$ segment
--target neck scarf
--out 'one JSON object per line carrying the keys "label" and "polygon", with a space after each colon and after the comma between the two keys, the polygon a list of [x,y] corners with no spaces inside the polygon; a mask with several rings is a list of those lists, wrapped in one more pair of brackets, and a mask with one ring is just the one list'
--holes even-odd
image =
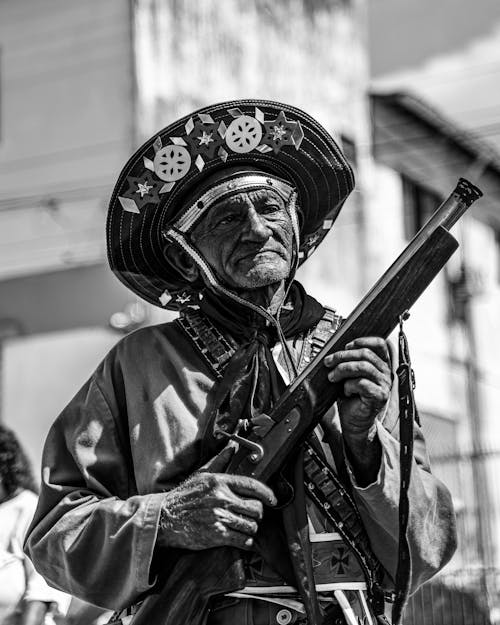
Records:
{"label": "neck scarf", "polygon": [[238,347],[226,367],[215,398],[215,409],[213,434],[219,439],[221,430],[229,433],[250,427],[254,419],[261,414],[268,412],[284,390],[284,383],[280,377],[270,349],[277,341],[281,341],[284,350],[288,349],[284,343],[284,339],[288,339],[305,332],[316,325],[324,314],[324,307],[307,294],[300,283],[294,281],[289,288],[286,304],[274,318],[274,322],[251,308],[235,302],[210,289],[206,289],[200,302],[200,309],[222,333],[228,333],[238,342]]}

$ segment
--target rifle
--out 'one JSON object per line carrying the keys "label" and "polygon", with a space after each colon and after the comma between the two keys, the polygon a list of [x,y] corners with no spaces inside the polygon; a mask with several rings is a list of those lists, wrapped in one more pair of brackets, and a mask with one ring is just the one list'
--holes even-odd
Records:
{"label": "rifle", "polygon": [[[238,435],[239,448],[230,462],[226,472],[249,476],[266,482],[281,468],[290,455],[309,435],[325,413],[342,394],[342,384],[333,384],[327,380],[328,369],[322,363],[326,356],[344,348],[345,344],[359,337],[372,336],[387,338],[397,325],[402,314],[410,308],[443,267],[458,246],[458,242],[448,231],[481,194],[480,189],[461,177],[456,187],[388,269],[360,302],[311,363],[302,371],[281,396],[268,415],[260,415],[246,439]],[[239,549],[225,547],[208,549],[198,552],[182,551],[157,590],[149,595],[140,606],[133,620],[133,625],[178,625],[182,623],[201,625],[205,622],[209,602],[212,597],[241,589],[246,583]]]}

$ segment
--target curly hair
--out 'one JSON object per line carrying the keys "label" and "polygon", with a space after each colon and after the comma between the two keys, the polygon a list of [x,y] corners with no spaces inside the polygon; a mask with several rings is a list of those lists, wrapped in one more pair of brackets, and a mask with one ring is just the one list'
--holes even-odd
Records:
{"label": "curly hair", "polygon": [[28,489],[38,494],[38,489],[34,479],[31,465],[22,447],[13,431],[0,423],[0,479],[8,497],[13,495],[18,488]]}

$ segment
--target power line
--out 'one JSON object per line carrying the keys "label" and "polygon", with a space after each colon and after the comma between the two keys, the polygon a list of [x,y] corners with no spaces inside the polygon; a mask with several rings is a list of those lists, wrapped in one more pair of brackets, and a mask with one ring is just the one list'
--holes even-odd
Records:
{"label": "power line", "polygon": [[[437,159],[433,160],[432,167],[438,167],[441,165],[459,165],[468,167],[471,161],[481,158],[486,162],[486,167],[491,166],[498,170],[500,162],[500,156],[496,153],[495,146],[487,145],[491,150],[492,155],[490,157],[484,149],[482,157],[479,151],[476,155],[472,150],[464,150],[468,156],[464,154],[462,158],[449,159],[451,158]],[[406,139],[390,139],[383,141],[374,141],[371,146],[376,154],[378,149],[387,154],[396,155],[400,154],[405,155],[411,151],[405,143]],[[417,149],[423,159],[428,155],[444,153],[448,150],[445,143],[446,139],[442,141],[440,145],[430,137],[423,136],[419,137],[413,136],[406,140],[415,142],[420,139],[428,139],[428,143],[422,151],[419,147],[412,146],[414,153]]]}
{"label": "power line", "polygon": [[[97,69],[104,70],[111,74],[112,67],[103,62],[116,61],[124,62],[123,50],[117,49],[115,54],[110,54],[106,57],[101,56],[92,62],[83,62],[70,64],[61,70],[61,66],[56,66],[48,71],[42,72],[36,70],[31,73],[22,74],[18,73],[10,79],[4,78],[5,88],[31,88],[36,84],[41,82],[46,83],[50,80],[59,80],[71,77],[75,79],[75,75],[81,76]],[[109,90],[109,82],[104,86]],[[16,83],[21,83],[21,85],[16,86]],[[118,48],[115,44],[114,49]]]}
{"label": "power line", "polygon": [[[49,52],[59,53],[67,51],[67,45],[75,46],[75,37],[72,31],[56,29],[57,37],[50,38],[51,31],[43,32],[38,40],[33,37],[24,40],[23,46],[18,48],[12,48],[8,47],[5,55],[8,60],[17,60],[20,56],[25,58],[31,55],[38,56],[42,53]],[[110,18],[107,23],[111,24],[110,28],[104,27],[100,24],[98,29],[95,28],[95,19],[92,20],[79,22],[73,26],[77,27],[81,37],[78,43],[84,44],[86,48],[95,49],[98,43],[100,47],[101,40],[109,41],[111,34],[116,36],[129,33],[129,27],[128,23],[121,22],[118,15]],[[15,32],[15,25],[11,27]]]}
{"label": "power line", "polygon": [[453,115],[456,116],[466,115],[472,113],[485,112],[494,110],[500,114],[500,101],[498,104],[484,107],[480,107],[476,108],[459,110],[454,112]]}
{"label": "power line", "polygon": [[[413,135],[408,137],[402,137],[398,139],[392,139],[376,140],[371,143],[374,148],[388,146],[404,143],[406,141],[422,142],[427,140],[429,143],[433,143],[435,147],[430,147],[428,151],[435,152],[445,147],[445,143],[454,142],[453,137],[442,137],[439,141],[431,135]],[[500,153],[494,145],[488,143],[486,146],[478,146],[477,152],[487,150],[491,151],[491,156],[489,160],[493,162],[500,163]],[[492,132],[486,132],[480,136],[476,137],[476,140],[482,140],[483,138],[492,137],[500,133],[491,131]],[[408,147],[399,149],[397,148],[390,149],[391,152],[408,152]],[[473,147],[467,148],[464,146],[464,151],[470,152],[471,158],[475,156]],[[363,144],[365,147],[371,144]]]}
{"label": "power line", "polygon": [[16,210],[28,207],[41,206],[47,205],[48,200],[63,201],[80,201],[88,199],[102,199],[106,198],[111,194],[112,184],[103,184],[98,181],[88,181],[87,185],[85,181],[79,181],[79,184],[84,186],[72,188],[49,188],[46,190],[39,190],[36,194],[19,197],[7,198],[0,198],[0,211]]}
{"label": "power line", "polygon": [[[117,139],[89,145],[63,149],[31,156],[14,159],[10,159],[6,162],[0,164],[0,173],[7,172],[11,170],[17,170],[20,164],[24,166],[31,163],[36,167],[40,167],[45,161],[56,161],[62,158],[77,158],[90,156],[105,149],[108,150],[113,147],[117,147],[126,143],[124,139]],[[129,148],[128,144],[126,147]]]}
{"label": "power line", "polygon": [[[465,124],[450,120],[450,116],[446,116],[445,124],[449,126],[453,126],[456,130],[456,134],[463,134],[468,132],[472,132],[475,126],[470,124]],[[413,122],[406,121],[400,120],[402,121],[398,121],[383,125],[373,123],[378,128],[390,131],[397,128],[403,128],[415,125]],[[435,114],[436,118],[441,116],[439,112],[436,112]],[[498,108],[499,113],[500,115],[500,106]]]}
{"label": "power line", "polygon": [[498,122],[494,122],[490,124],[481,125],[474,128],[474,132],[478,132],[481,133],[481,136],[486,136],[499,134],[500,130],[500,121]]}
{"label": "power line", "polygon": [[[414,123],[406,121],[383,125],[373,124],[375,134],[380,133],[390,137],[372,141],[371,144],[374,148],[386,146],[394,146],[390,151],[394,153],[400,152],[405,153],[409,149],[406,144],[413,142],[425,141],[435,144],[428,149],[433,152],[440,151],[448,142],[457,142],[464,151],[470,152],[473,157],[475,152],[490,152],[489,159],[492,163],[500,163],[500,151],[492,144],[483,142],[486,137],[499,135],[500,122],[483,126],[458,129],[454,135],[439,134],[439,130],[433,129],[426,133],[417,133],[402,137],[399,133],[406,128],[414,128]],[[405,143],[405,147],[400,149],[395,146]],[[367,148],[370,143],[360,144]],[[451,125],[456,126],[452,121]]]}

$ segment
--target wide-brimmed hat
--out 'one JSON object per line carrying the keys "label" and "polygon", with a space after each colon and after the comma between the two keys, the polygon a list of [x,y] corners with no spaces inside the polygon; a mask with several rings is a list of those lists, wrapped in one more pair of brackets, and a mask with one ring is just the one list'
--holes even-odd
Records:
{"label": "wide-brimmed hat", "polygon": [[107,223],[107,244],[109,265],[118,278],[136,294],[150,303],[172,310],[180,308],[185,302],[186,282],[164,256],[165,239],[163,233],[190,208],[186,200],[212,175],[226,168],[253,168],[289,182],[297,191],[301,216],[299,262],[310,256],[332,226],[345,200],[354,186],[353,172],[337,144],[325,129],[306,113],[292,106],[264,100],[239,100],[207,106],[162,129],[135,152],[121,172],[110,201]]}

